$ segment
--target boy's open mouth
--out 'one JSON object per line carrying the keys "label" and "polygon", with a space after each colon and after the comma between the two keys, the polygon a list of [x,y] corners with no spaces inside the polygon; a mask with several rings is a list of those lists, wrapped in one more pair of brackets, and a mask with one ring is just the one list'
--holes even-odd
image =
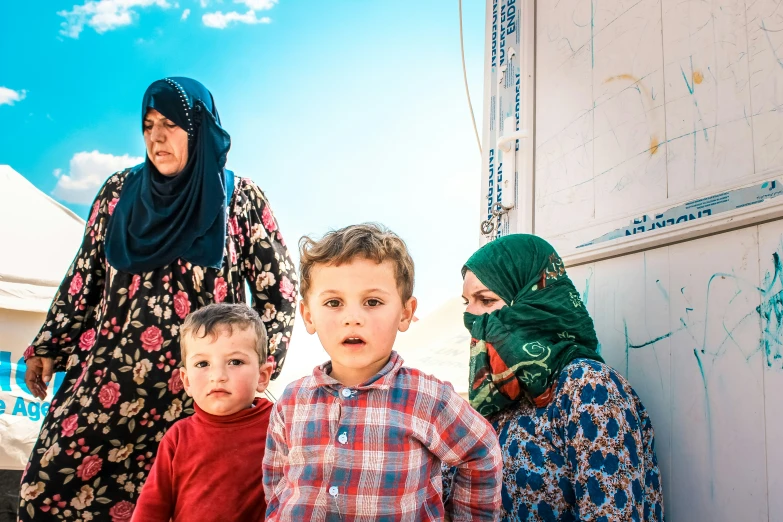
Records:
{"label": "boy's open mouth", "polygon": [[366,343],[361,337],[357,336],[348,336],[343,340],[342,344],[353,348],[363,347]]}

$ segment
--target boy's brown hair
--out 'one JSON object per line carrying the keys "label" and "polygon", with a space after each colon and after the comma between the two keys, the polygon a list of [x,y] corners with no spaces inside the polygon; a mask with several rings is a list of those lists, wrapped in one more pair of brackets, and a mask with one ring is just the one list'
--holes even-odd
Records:
{"label": "boy's brown hair", "polygon": [[407,302],[413,294],[414,280],[414,264],[404,241],[394,233],[382,225],[371,223],[348,226],[338,230],[331,231],[317,241],[305,235],[299,240],[300,254],[300,292],[303,299],[307,298],[312,270],[315,265],[326,265],[339,266],[358,258],[363,258],[380,263],[388,260],[394,265],[396,281],[403,303]]}
{"label": "boy's brown hair", "polygon": [[233,334],[234,326],[242,330],[249,328],[254,329],[256,336],[256,351],[259,357],[259,363],[264,364],[267,360],[267,349],[268,345],[266,329],[260,317],[257,312],[245,304],[218,303],[206,306],[188,315],[180,329],[180,343],[182,364],[185,365],[187,340],[190,338],[210,336],[213,340],[222,333]]}

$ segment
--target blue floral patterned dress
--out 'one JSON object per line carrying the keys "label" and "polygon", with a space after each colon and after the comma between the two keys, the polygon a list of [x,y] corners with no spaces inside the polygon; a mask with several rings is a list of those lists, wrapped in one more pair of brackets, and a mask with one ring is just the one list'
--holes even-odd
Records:
{"label": "blue floral patterned dress", "polygon": [[[536,408],[527,402],[487,418],[497,431],[504,457],[501,521],[632,521],[663,522],[663,498],[661,478],[654,449],[654,434],[650,419],[639,398],[626,380],[609,366],[592,360],[578,359],[568,365],[560,374],[554,398],[546,407]],[[444,498],[449,501],[452,470],[444,470]]]}

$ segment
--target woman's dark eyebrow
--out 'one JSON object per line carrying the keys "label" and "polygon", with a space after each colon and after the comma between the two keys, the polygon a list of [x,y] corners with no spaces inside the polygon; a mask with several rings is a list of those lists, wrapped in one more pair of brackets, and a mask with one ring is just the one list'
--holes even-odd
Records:
{"label": "woman's dark eyebrow", "polygon": [[[157,121],[149,116],[145,116],[143,119],[143,123],[155,123],[153,122]],[[165,121],[163,122],[171,121],[166,117],[161,115],[161,117],[156,119],[159,121]]]}

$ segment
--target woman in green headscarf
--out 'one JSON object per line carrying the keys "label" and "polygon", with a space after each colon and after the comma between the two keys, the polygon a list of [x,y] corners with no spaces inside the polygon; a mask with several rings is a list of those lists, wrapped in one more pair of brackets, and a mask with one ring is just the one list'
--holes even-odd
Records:
{"label": "woman in green headscarf", "polygon": [[[500,238],[479,249],[463,266],[463,296],[466,302],[465,325],[472,332],[469,399],[472,405],[492,423],[498,434],[504,457],[501,520],[540,521],[663,521],[663,496],[650,419],[640,400],[626,380],[601,360],[593,323],[558,254],[546,241],[535,236],[519,234]],[[444,470],[444,497],[447,502],[450,494],[450,470]]]}

